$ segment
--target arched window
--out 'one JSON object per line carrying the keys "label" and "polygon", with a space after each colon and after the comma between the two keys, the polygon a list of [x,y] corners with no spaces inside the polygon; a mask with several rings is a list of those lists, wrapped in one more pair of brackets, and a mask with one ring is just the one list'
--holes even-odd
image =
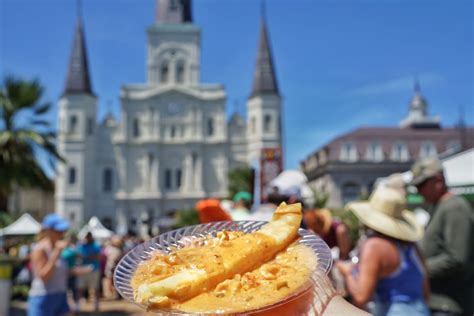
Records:
{"label": "arched window", "polygon": [[69,134],[73,134],[77,133],[77,129],[78,121],[77,115],[71,115],[69,118],[69,123],[68,130]]}
{"label": "arched window", "polygon": [[379,162],[383,160],[383,152],[381,147],[379,143],[377,142],[374,142],[370,143],[367,149],[366,158],[367,160],[375,162]]}
{"label": "arched window", "polygon": [[181,169],[177,169],[176,172],[176,188],[180,189],[179,188],[181,187],[182,179],[182,173]]}
{"label": "arched window", "polygon": [[140,136],[140,123],[139,118],[134,118],[133,121],[133,136],[137,138]]}
{"label": "arched window", "polygon": [[160,70],[160,82],[162,83],[166,83],[169,79],[169,68],[168,61],[164,61],[161,65]]}
{"label": "arched window", "polygon": [[184,62],[181,60],[179,60],[176,64],[176,82],[179,83],[183,83],[184,81]]}
{"label": "arched window", "polygon": [[88,119],[87,117],[87,133],[88,135],[92,135],[93,133],[94,124],[93,119],[89,117]]}
{"label": "arched window", "polygon": [[171,189],[172,184],[171,183],[171,178],[172,176],[171,171],[170,169],[166,169],[165,172],[165,189],[167,189],[167,190]]}
{"label": "arched window", "polygon": [[272,128],[272,119],[271,115],[267,114],[265,114],[264,117],[264,132],[271,132]]}
{"label": "arched window", "polygon": [[76,182],[76,169],[73,167],[69,167],[68,172],[68,182],[70,185],[74,185]]}
{"label": "arched window", "polygon": [[433,142],[429,141],[424,141],[426,142],[422,142],[420,146],[419,158],[421,159],[429,157],[434,157],[437,155],[437,151],[436,147]]}
{"label": "arched window", "polygon": [[347,142],[342,145],[340,151],[340,160],[342,161],[349,162],[353,162],[357,161],[358,157],[356,146],[351,142]]}
{"label": "arched window", "polygon": [[112,191],[113,183],[113,176],[112,169],[107,167],[108,168],[105,168],[103,172],[103,176],[102,187],[104,192],[108,192]]}
{"label": "arched window", "polygon": [[404,162],[409,160],[409,154],[407,146],[403,143],[401,142],[397,142],[393,144],[391,154],[391,159],[394,161]]}
{"label": "arched window", "polygon": [[214,122],[213,118],[208,118],[207,123],[207,134],[208,136],[212,136],[214,133]]}
{"label": "arched window", "polygon": [[348,203],[349,202],[357,200],[359,197],[360,191],[360,187],[357,183],[353,182],[347,182],[343,184],[342,189],[342,199],[344,204]]}
{"label": "arched window", "polygon": [[173,124],[170,129],[170,136],[172,139],[175,138],[176,134],[176,128]]}

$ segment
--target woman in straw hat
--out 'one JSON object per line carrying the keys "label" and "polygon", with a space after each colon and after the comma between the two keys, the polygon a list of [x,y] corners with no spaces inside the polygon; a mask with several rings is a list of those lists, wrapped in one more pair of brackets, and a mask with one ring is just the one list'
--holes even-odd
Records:
{"label": "woman in straw hat", "polygon": [[398,190],[392,188],[380,186],[374,192],[368,201],[348,203],[347,208],[353,212],[368,231],[368,237],[361,247],[360,260],[357,266],[342,261],[335,264],[345,278],[348,291],[357,305],[362,306],[372,299],[375,301],[374,315],[430,315],[425,303],[429,290],[424,268],[420,254],[414,243],[423,237],[423,228],[417,223],[413,214],[405,208],[406,204],[404,195]]}

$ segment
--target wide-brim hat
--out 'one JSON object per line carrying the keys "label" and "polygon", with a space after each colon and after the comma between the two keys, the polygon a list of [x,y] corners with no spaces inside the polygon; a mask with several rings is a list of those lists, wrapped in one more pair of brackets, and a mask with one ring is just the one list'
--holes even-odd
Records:
{"label": "wide-brim hat", "polygon": [[406,203],[405,196],[395,189],[381,186],[379,186],[373,193],[368,201],[352,202],[345,207],[352,211],[358,217],[361,222],[371,229],[384,235],[405,241],[414,242],[420,240],[424,234],[424,228],[417,222],[414,214],[406,209]]}

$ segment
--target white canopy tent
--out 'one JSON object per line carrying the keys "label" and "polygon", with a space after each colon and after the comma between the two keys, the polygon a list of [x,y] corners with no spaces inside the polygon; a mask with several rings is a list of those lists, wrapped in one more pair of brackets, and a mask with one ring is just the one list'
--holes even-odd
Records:
{"label": "white canopy tent", "polygon": [[91,217],[88,223],[83,227],[81,229],[78,234],[78,238],[81,239],[85,238],[88,232],[91,232],[94,238],[95,239],[101,241],[109,238],[113,236],[114,232],[106,228],[95,215]]}
{"label": "white canopy tent", "polygon": [[474,194],[474,148],[470,149],[449,157],[442,160],[443,167],[444,167],[447,185],[451,188],[451,190],[457,194]]}
{"label": "white canopy tent", "polygon": [[310,188],[307,183],[307,178],[305,174],[299,170],[285,170],[276,177],[276,178],[271,181],[267,187],[267,192],[271,192],[274,187],[278,188],[280,194],[288,195],[292,195],[303,199],[306,203],[310,205],[314,203],[314,194]]}
{"label": "white canopy tent", "polygon": [[29,214],[25,213],[13,223],[6,227],[0,230],[0,236],[15,235],[34,235],[40,232],[41,228],[41,224],[37,221]]}

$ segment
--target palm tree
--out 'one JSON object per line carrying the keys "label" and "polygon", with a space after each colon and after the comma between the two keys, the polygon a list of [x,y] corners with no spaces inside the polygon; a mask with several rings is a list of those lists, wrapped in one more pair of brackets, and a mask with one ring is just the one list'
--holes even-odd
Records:
{"label": "palm tree", "polygon": [[63,161],[56,149],[55,142],[56,134],[48,120],[44,116],[51,110],[51,103],[40,103],[43,92],[43,88],[37,80],[29,81],[23,80],[7,75],[0,89],[0,211],[5,211],[7,198],[10,193],[15,186],[26,187],[36,187],[44,189],[52,189],[52,182],[45,173],[37,159],[38,153],[46,154],[47,161],[54,170],[55,160]]}

